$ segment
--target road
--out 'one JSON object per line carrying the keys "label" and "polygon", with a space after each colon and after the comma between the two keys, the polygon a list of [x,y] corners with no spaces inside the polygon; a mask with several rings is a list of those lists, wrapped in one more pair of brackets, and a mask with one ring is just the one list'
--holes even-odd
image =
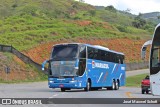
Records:
{"label": "road", "polygon": [[[0,84],[0,97],[3,98],[160,98],[160,96],[152,96],[151,94],[145,95],[147,94],[142,95],[141,93],[141,89],[140,88],[126,87],[121,87],[119,88],[121,89],[112,91],[104,89],[103,89],[96,91],[92,91],[86,92],[82,90],[84,89],[78,89],[70,90],[66,92],[61,92],[60,89],[48,89],[47,81],[45,82],[26,83],[16,84]],[[76,105],[61,105],[53,104],[55,105],[48,104],[46,105],[29,105],[32,107],[41,107],[62,106],[66,106],[71,107],[69,106],[82,107],[86,106],[88,107],[92,106],[93,107],[100,107],[104,106],[106,107],[106,105],[98,104],[94,105],[90,104],[84,105],[80,104]],[[136,72],[138,72],[140,71],[136,71],[133,73],[131,73],[135,71],[130,71],[130,72],[127,73],[127,76],[136,75]],[[145,107],[149,107],[149,105],[144,105],[142,104],[138,106]],[[124,106],[123,104],[118,104],[119,107],[120,106],[125,107],[125,106],[127,107],[127,105]],[[158,107],[157,105],[153,105],[152,107]],[[144,73],[146,73],[146,70],[144,70]],[[112,106],[114,106],[110,104],[109,104],[108,105]],[[28,106],[26,105],[25,105],[26,107]],[[115,106],[117,106],[118,105],[114,105]],[[130,105],[133,106],[135,105]],[[0,106],[2,106],[1,104]],[[142,71],[143,73],[143,70]]]}
{"label": "road", "polygon": [[148,73],[149,75],[149,69],[142,69],[140,70],[128,71],[127,70],[126,75],[127,77],[141,74]]}

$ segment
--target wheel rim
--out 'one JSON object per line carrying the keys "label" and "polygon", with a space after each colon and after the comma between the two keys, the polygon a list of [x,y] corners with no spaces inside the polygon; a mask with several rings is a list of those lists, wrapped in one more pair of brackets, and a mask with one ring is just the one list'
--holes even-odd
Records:
{"label": "wheel rim", "polygon": [[120,89],[119,88],[119,85],[117,81],[116,83],[116,90]]}
{"label": "wheel rim", "polygon": [[90,83],[88,81],[87,86],[87,91],[89,91],[90,87]]}
{"label": "wheel rim", "polygon": [[115,85],[114,80],[112,84],[112,89],[115,89]]}

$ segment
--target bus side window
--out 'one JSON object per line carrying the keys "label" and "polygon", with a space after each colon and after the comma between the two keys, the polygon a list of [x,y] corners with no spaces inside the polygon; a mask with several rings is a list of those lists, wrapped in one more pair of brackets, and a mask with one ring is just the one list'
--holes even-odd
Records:
{"label": "bus side window", "polygon": [[115,57],[114,53],[110,53],[110,62],[115,62]]}
{"label": "bus side window", "polygon": [[99,55],[100,59],[100,60],[105,61],[106,61],[106,56],[105,51],[101,50],[100,51]]}
{"label": "bus side window", "polygon": [[124,62],[124,56],[121,55],[120,57],[121,63],[122,65]]}
{"label": "bus side window", "polygon": [[87,51],[88,49],[88,57],[89,59],[93,59],[94,55],[94,50],[90,47],[88,47]]}
{"label": "bus side window", "polygon": [[86,58],[86,47],[84,46],[83,45],[80,49],[80,53],[79,57],[82,58]]}
{"label": "bus side window", "polygon": [[105,61],[107,61],[111,62],[110,53],[111,52],[106,52],[105,55]]}
{"label": "bus side window", "polygon": [[93,57],[94,55],[93,59],[99,60],[99,58],[98,49],[92,49],[94,50],[93,54],[94,53]]}

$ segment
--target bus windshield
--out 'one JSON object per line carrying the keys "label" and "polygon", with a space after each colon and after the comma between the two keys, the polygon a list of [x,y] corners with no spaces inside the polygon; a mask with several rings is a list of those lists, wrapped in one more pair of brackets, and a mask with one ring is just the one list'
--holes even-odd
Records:
{"label": "bus windshield", "polygon": [[69,44],[65,45],[58,45],[54,47],[52,54],[52,59],[58,61],[63,60],[61,61],[66,60],[71,60],[75,59],[78,51],[78,45],[74,44]]}
{"label": "bus windshield", "polygon": [[53,61],[49,64],[51,64],[51,75],[55,77],[61,77],[59,76],[64,77],[67,76],[65,77],[70,76],[77,76],[77,69],[75,69],[75,65],[76,61]]}
{"label": "bus windshield", "polygon": [[54,46],[54,47],[51,57],[50,64],[51,72],[50,76],[51,75],[55,77],[58,77],[63,76],[63,77],[67,76],[65,77],[70,76],[76,76],[77,70],[76,68],[75,70],[76,59],[78,51],[78,45],[76,44],[60,44],[62,45],[58,45]]}

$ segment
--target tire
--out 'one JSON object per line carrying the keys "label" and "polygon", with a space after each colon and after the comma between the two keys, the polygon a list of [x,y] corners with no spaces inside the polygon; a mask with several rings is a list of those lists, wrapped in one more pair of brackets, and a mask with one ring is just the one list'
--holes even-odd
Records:
{"label": "tire", "polygon": [[107,88],[107,90],[115,90],[115,81],[113,79],[112,86]]}
{"label": "tire", "polygon": [[65,92],[66,89],[65,88],[61,88],[61,92]]}
{"label": "tire", "polygon": [[91,84],[88,80],[86,86],[85,91],[90,91],[91,89]]}
{"label": "tire", "polygon": [[150,91],[146,90],[146,94],[149,94],[149,92]]}
{"label": "tire", "polygon": [[144,92],[146,91],[142,89],[142,94],[146,93]]}
{"label": "tire", "polygon": [[119,88],[119,82],[117,81],[115,81],[115,90],[118,90]]}

